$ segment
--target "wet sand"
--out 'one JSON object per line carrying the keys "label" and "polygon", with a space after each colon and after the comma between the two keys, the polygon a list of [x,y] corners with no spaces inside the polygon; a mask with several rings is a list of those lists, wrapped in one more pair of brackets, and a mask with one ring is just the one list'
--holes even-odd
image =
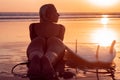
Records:
{"label": "wet sand", "polygon": [[[5,43],[3,47],[1,44],[0,49],[1,52],[0,57],[0,80],[30,80],[27,78],[23,78],[12,75],[11,72],[12,67],[16,64],[22,62],[26,60],[26,55],[25,57],[26,53],[25,55],[26,45],[27,47],[28,43],[12,43],[10,44],[9,42],[9,46],[7,43],[5,46]],[[87,72],[86,74],[83,74],[83,71],[80,70],[79,74],[76,74],[76,77],[75,77],[71,79],[62,79],[62,78],[59,80],[97,80],[96,74],[94,73]],[[116,55],[115,59],[114,60],[116,64],[116,67],[115,70],[116,68],[115,77],[116,80],[120,80],[120,53],[119,51]],[[99,74],[99,76],[100,80],[112,80],[111,77],[105,74]],[[75,71],[73,68],[72,71]]]}
{"label": "wet sand", "polygon": [[[0,80],[30,80],[27,78],[23,78],[16,76],[15,76],[11,74],[11,71],[12,67],[16,64],[12,64],[8,63],[7,64],[1,63],[0,66]],[[71,79],[62,79],[62,78],[59,80],[97,80],[96,74],[94,73],[88,72],[85,74],[83,74],[83,71],[80,71],[78,75],[77,73],[76,75],[77,76]],[[116,71],[115,74],[115,78],[116,80],[120,80],[120,60],[119,56],[120,58],[120,53],[117,53],[116,58],[115,57],[116,69],[115,67]],[[111,80],[113,79],[109,76],[105,74],[99,74],[99,79],[102,80]],[[74,69],[71,70],[76,71]]]}

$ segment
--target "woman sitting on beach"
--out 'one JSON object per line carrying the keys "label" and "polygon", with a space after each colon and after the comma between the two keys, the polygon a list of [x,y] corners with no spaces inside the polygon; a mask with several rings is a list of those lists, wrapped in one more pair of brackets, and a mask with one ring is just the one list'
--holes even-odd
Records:
{"label": "woman sitting on beach", "polygon": [[27,55],[29,63],[28,66],[28,76],[30,80],[60,80],[57,77],[53,67],[57,64],[56,63],[63,58],[64,54],[65,47],[62,41],[63,41],[65,30],[64,26],[60,24],[56,24],[58,20],[59,14],[58,14],[56,9],[54,5],[52,4],[44,4],[40,9],[39,16],[40,14],[40,23],[34,23],[30,24],[29,31],[30,29],[30,36],[31,42],[28,47],[27,50]]}

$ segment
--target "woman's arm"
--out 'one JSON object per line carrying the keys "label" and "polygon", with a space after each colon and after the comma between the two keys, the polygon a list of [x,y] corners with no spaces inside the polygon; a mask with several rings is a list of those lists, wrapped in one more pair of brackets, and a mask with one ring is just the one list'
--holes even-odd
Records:
{"label": "woman's arm", "polygon": [[31,41],[37,36],[34,30],[34,24],[30,24],[29,29],[30,37]]}
{"label": "woman's arm", "polygon": [[62,25],[60,25],[59,37],[62,41],[64,39],[65,29],[66,28]]}

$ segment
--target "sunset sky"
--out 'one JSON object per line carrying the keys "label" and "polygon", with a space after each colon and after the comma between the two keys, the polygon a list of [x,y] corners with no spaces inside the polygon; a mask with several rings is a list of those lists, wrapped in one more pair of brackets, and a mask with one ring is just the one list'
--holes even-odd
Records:
{"label": "sunset sky", "polygon": [[120,0],[0,0],[0,12],[38,12],[41,5],[42,5],[46,3],[53,3],[56,7],[59,12],[120,12],[120,8],[119,3],[120,5]]}

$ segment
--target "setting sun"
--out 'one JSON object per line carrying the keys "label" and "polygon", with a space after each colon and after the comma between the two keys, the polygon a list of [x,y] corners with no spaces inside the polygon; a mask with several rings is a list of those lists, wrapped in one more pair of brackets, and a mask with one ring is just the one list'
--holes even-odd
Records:
{"label": "setting sun", "polygon": [[105,17],[101,19],[101,23],[105,25],[106,24],[108,24],[109,19]]}
{"label": "setting sun", "polygon": [[110,6],[114,5],[118,3],[118,0],[89,0],[89,2],[98,6]]}

